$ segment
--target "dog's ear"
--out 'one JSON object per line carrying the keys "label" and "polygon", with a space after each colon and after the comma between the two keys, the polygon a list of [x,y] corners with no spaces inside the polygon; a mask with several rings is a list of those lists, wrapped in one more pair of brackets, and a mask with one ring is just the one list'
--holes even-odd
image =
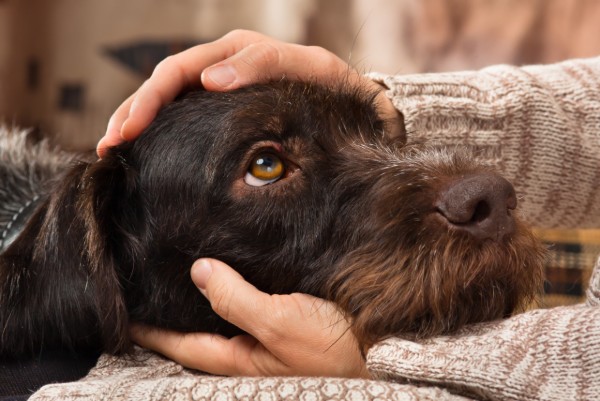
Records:
{"label": "dog's ear", "polygon": [[126,205],[136,181],[134,174],[119,157],[110,157],[96,163],[80,162],[74,165],[55,183],[46,199],[38,206],[21,233],[0,257],[0,355],[17,355],[37,352],[48,347],[58,347],[77,350],[83,347],[102,347],[105,351],[118,354],[130,350],[126,303],[121,287],[123,272],[122,262],[128,263],[119,252],[130,244],[119,245],[128,223],[121,217],[128,212]]}
{"label": "dog's ear", "polygon": [[96,287],[96,305],[105,352],[118,353],[128,350],[130,344],[128,330],[128,315],[122,289],[122,280],[127,278],[132,264],[140,244],[137,236],[132,234],[137,224],[139,211],[132,199],[135,195],[137,184],[137,172],[127,164],[124,157],[116,151],[112,151],[108,156],[88,166],[82,177],[81,193],[78,199],[78,215],[82,219],[85,229],[84,245],[91,276]]}

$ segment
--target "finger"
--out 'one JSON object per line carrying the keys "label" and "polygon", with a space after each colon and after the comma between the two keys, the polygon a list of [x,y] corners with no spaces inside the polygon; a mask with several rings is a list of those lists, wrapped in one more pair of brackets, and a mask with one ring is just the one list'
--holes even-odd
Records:
{"label": "finger", "polygon": [[99,142],[97,146],[97,155],[101,158],[105,155],[106,149],[110,146],[114,146],[125,141],[121,136],[121,129],[123,122],[127,119],[131,105],[137,93],[134,93],[125,100],[110,117],[104,137]]}
{"label": "finger", "polygon": [[137,138],[156,116],[161,107],[174,100],[178,93],[188,86],[191,86],[193,81],[189,80],[180,73],[168,69],[168,67],[163,67],[161,73],[155,78],[148,79],[138,90],[130,105],[127,117],[123,122],[120,128],[120,134],[122,138],[129,141]]}
{"label": "finger", "polygon": [[211,374],[233,376],[254,376],[267,374],[267,369],[271,372],[281,372],[282,364],[262,347],[253,337],[246,335],[237,336],[230,339],[214,334],[204,333],[190,333],[186,334],[139,325],[132,325],[130,332],[133,341],[143,347],[157,352],[185,367],[200,370]]}
{"label": "finger", "polygon": [[[129,110],[129,114],[120,127],[120,135],[124,140],[131,141],[137,138],[147,126],[148,127],[162,106],[173,100],[177,94],[173,90],[173,94],[165,93],[170,89],[160,89],[146,81],[138,90],[135,97],[131,103]],[[184,89],[181,86],[180,90]]]}
{"label": "finger", "polygon": [[217,374],[233,374],[232,369],[234,367],[229,365],[227,356],[231,355],[231,350],[227,339],[214,334],[202,333],[194,333],[186,334],[138,325],[133,325],[129,331],[134,342],[145,348],[153,350],[175,361],[184,366]]}
{"label": "finger", "polygon": [[210,56],[201,61],[200,57],[203,52],[196,48],[192,48],[177,55],[168,57],[157,65],[151,77],[139,88],[131,102],[129,102],[126,118],[121,121],[115,121],[115,125],[120,122],[119,129],[121,136],[127,140],[134,140],[151,123],[162,106],[172,101],[183,90],[187,87],[200,85],[199,73],[205,64],[214,62]]}
{"label": "finger", "polygon": [[108,135],[102,138],[101,138],[97,145],[97,155],[101,158],[105,157],[109,148],[118,145],[124,141],[120,136],[116,135]]}
{"label": "finger", "polygon": [[174,99],[185,88],[200,85],[200,72],[205,68],[231,56],[252,42],[268,38],[251,31],[234,31],[220,39],[210,43],[193,47],[175,55],[168,57],[157,65],[151,77],[138,90],[129,110],[128,117],[121,129],[121,135],[128,140],[135,139],[146,128],[156,115],[160,108]]}
{"label": "finger", "polygon": [[249,31],[235,31],[214,42],[194,47],[162,61],[156,68],[152,75],[138,91],[132,103],[126,120],[120,129],[121,136],[128,140],[136,138],[155,116],[160,107],[171,101],[186,87],[200,84],[199,72],[223,60],[228,60],[212,68],[201,79],[206,89],[218,91],[230,90],[255,83],[262,83],[278,79],[286,75],[298,80],[309,79],[320,81],[331,77],[333,73],[346,73],[352,70],[340,59],[323,48],[286,44],[257,33]]}
{"label": "finger", "polygon": [[236,271],[222,262],[212,259],[199,259],[193,266],[191,272],[192,280],[209,301],[213,310],[223,318],[248,333],[273,350],[280,350],[285,348],[289,333],[292,329],[297,332],[299,337],[305,336],[303,326],[307,320],[319,321],[318,327],[327,330],[334,330],[339,317],[339,313],[334,305],[321,299],[305,294],[277,295],[270,295],[262,292],[248,282]]}
{"label": "finger", "polygon": [[289,44],[273,40],[266,40],[250,44],[223,61],[204,70],[201,77],[204,87],[209,90],[219,91],[230,90],[254,84],[276,81],[285,77],[296,80],[311,80],[321,82],[344,76],[348,72],[352,71],[349,66],[335,55],[319,47],[311,47]]}
{"label": "finger", "polygon": [[240,274],[224,263],[213,259],[202,259],[193,264],[191,275],[193,280],[210,302],[212,308],[219,316],[262,341],[263,333],[273,331],[274,321],[264,316],[274,316],[271,296],[261,291],[246,281]]}

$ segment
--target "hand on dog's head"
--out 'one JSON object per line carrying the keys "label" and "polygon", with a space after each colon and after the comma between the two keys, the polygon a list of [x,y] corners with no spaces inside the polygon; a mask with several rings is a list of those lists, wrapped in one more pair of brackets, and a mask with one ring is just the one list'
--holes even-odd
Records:
{"label": "hand on dog's head", "polygon": [[[21,310],[38,308],[28,325],[51,334],[51,342],[69,346],[100,343],[107,352],[118,353],[128,350],[127,323],[134,321],[181,331],[212,331],[231,336],[238,330],[218,317],[191,282],[188,269],[197,257],[215,257],[235,267],[248,281],[267,293],[304,292],[335,301],[352,322],[353,332],[364,347],[390,335],[431,335],[451,332],[465,324],[506,316],[536,292],[541,279],[541,248],[526,229],[511,216],[513,207],[499,206],[501,215],[509,215],[511,230],[486,228],[483,235],[478,227],[498,225],[490,216],[488,194],[458,202],[445,200],[455,189],[460,177],[496,176],[464,153],[436,150],[415,144],[405,145],[405,138],[389,138],[374,105],[374,94],[359,88],[330,88],[302,83],[283,82],[225,93],[191,92],[165,108],[137,141],[112,148],[101,161],[76,165],[56,187],[20,238],[2,257],[30,256],[9,268],[2,265],[4,282],[17,274],[18,266],[33,272],[49,261],[57,275],[44,273],[46,280],[67,280],[54,288],[34,277],[35,287],[54,301],[41,304],[29,294],[23,281],[9,287],[17,296],[2,296],[0,320],[14,335],[20,329],[8,322],[6,307],[27,299]],[[456,222],[455,215],[473,214],[456,203],[477,203],[477,216]],[[32,340],[12,344],[13,349],[38,349],[42,344]]]}

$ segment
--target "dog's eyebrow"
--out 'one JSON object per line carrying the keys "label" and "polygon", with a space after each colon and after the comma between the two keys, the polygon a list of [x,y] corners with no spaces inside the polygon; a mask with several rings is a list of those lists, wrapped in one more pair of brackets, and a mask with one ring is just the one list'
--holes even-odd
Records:
{"label": "dog's eyebrow", "polygon": [[281,116],[277,115],[271,115],[273,116],[269,116],[265,122],[264,127],[265,131],[271,132],[274,133],[279,134],[283,133],[284,129],[284,125]]}

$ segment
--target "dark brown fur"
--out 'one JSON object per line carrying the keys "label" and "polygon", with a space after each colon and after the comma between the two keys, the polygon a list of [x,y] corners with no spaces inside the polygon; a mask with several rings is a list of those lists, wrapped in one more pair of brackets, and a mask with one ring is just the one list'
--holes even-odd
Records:
{"label": "dark brown fur", "polygon": [[[352,329],[363,347],[392,335],[426,336],[454,331],[464,324],[505,317],[535,294],[541,282],[541,246],[520,222],[515,233],[498,240],[481,240],[444,224],[433,205],[441,187],[462,176],[489,170],[465,154],[404,143],[404,138],[389,138],[373,104],[373,95],[363,90],[283,82],[226,93],[192,92],[165,108],[138,141],[114,147],[102,161],[81,157],[50,182],[36,189],[44,199],[17,240],[0,257],[0,355],[18,355],[50,348],[101,348],[115,354],[129,350],[128,323],[134,321],[182,331],[211,331],[233,336],[238,330],[215,315],[189,278],[189,267],[199,257],[215,257],[227,262],[261,290],[271,293],[305,292],[334,301],[352,321]],[[251,156],[264,147],[280,155],[288,165],[285,178],[264,187],[251,187],[243,181]]]}

